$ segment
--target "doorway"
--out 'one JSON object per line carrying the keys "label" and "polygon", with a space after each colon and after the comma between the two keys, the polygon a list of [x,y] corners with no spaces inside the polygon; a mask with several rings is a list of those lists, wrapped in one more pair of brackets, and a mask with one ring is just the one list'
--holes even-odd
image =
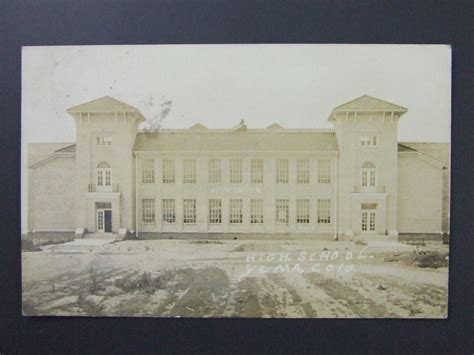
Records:
{"label": "doorway", "polygon": [[362,210],[361,223],[361,228],[362,232],[375,232],[376,230],[376,210],[369,210],[365,209],[367,210]]}
{"label": "doorway", "polygon": [[108,233],[112,232],[112,210],[110,209],[97,209],[97,231],[99,232],[103,232]]}

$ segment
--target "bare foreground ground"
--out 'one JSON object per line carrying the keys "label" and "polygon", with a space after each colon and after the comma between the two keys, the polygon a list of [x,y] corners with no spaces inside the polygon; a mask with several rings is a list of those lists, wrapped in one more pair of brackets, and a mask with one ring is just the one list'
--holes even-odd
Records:
{"label": "bare foreground ground", "polygon": [[428,242],[424,245],[391,247],[373,245],[365,246],[343,241],[248,241],[231,240],[213,241],[152,240],[116,242],[89,249],[78,250],[49,246],[48,250],[33,252],[22,252],[23,314],[28,315],[91,316],[213,317],[252,317],[387,318],[411,317],[416,318],[441,318],[447,316],[448,287],[448,267],[441,265],[436,269],[422,263],[418,257],[433,252],[446,264],[447,246],[437,242]]}

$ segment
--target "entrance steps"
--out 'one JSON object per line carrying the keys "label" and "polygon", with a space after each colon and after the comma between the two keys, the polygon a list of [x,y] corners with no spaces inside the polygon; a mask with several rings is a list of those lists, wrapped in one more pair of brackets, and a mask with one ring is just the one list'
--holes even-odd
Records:
{"label": "entrance steps", "polygon": [[86,233],[83,238],[84,239],[105,240],[114,240],[118,239],[118,234],[114,233],[107,233],[96,232],[92,233]]}
{"label": "entrance steps", "polygon": [[115,240],[113,239],[76,239],[70,242],[59,244],[48,245],[42,248],[43,250],[56,253],[65,253],[63,254],[76,253],[102,252],[105,251],[104,245],[111,243]]}
{"label": "entrance steps", "polygon": [[388,236],[390,235],[376,234],[361,234],[353,237],[354,240],[362,240],[367,242],[376,241],[397,241],[399,237]]}

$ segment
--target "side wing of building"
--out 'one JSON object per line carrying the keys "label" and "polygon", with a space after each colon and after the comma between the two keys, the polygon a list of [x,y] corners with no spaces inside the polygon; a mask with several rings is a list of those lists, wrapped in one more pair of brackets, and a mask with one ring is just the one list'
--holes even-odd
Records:
{"label": "side wing of building", "polygon": [[399,232],[408,234],[415,233],[449,233],[450,186],[449,161],[449,143],[401,143],[399,147],[398,162],[398,218]]}
{"label": "side wing of building", "polygon": [[75,198],[74,194],[75,178],[75,146],[71,143],[32,143],[27,146],[27,181],[28,185],[27,204],[27,226],[28,232],[45,232],[72,231],[76,228],[75,211]]}

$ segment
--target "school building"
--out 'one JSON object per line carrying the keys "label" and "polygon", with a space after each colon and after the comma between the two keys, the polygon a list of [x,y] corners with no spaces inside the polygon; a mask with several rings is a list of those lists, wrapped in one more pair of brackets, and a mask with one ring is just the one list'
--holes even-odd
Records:
{"label": "school building", "polygon": [[138,109],[108,96],[67,109],[76,124],[76,141],[65,143],[33,143],[28,145],[28,222],[28,232],[33,233],[119,233],[142,238],[166,236],[187,237],[226,237],[244,235],[266,238],[353,238],[359,236],[374,238],[396,238],[400,234],[434,234],[449,233],[449,143],[398,142],[398,122],[408,110],[404,107],[365,95],[334,108],[328,118],[334,129],[303,129],[285,128],[276,123],[261,129],[248,129],[244,121],[228,129],[214,129],[198,123],[186,129],[163,129],[151,132],[137,129],[145,119]]}

